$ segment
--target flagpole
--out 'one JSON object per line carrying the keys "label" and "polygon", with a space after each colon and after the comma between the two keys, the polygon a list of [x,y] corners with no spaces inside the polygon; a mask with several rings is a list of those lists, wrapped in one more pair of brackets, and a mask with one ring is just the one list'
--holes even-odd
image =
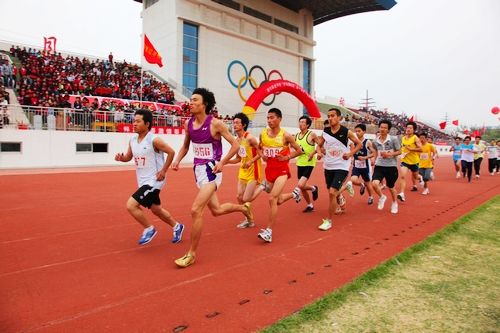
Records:
{"label": "flagpole", "polygon": [[140,108],[142,109],[143,91],[143,67],[144,49],[144,32],[141,36],[141,46],[142,44],[141,51],[141,69],[140,74],[141,72],[140,83]]}
{"label": "flagpole", "polygon": [[142,108],[143,92],[143,68],[141,63],[141,70],[140,87],[140,108]]}

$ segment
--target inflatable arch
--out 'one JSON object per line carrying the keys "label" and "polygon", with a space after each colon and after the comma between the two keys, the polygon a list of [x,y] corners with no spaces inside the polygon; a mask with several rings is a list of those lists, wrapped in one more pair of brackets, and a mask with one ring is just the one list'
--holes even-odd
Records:
{"label": "inflatable arch", "polygon": [[305,107],[310,117],[315,118],[321,118],[320,112],[315,102],[309,94],[304,89],[294,82],[280,79],[281,80],[276,80],[268,81],[262,84],[250,95],[243,108],[243,112],[251,119],[253,119],[257,109],[266,97],[272,94],[276,94],[282,92],[286,92],[296,97]]}

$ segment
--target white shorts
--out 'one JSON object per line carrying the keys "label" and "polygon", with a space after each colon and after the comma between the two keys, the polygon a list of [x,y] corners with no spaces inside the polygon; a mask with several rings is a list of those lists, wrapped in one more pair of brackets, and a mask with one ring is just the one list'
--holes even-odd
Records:
{"label": "white shorts", "polygon": [[193,167],[195,178],[196,183],[199,189],[205,184],[207,184],[211,182],[215,182],[217,189],[221,185],[222,179],[222,173],[214,174],[212,171],[218,161],[210,161],[209,163],[196,165]]}

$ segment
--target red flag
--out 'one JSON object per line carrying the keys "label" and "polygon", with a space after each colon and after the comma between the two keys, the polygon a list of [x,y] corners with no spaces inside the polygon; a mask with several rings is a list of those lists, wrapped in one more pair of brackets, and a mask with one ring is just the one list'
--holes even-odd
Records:
{"label": "red flag", "polygon": [[152,43],[151,43],[146,35],[144,35],[144,56],[147,62],[152,64],[156,64],[160,67],[163,67],[162,60],[161,56],[160,55],[154,47]]}
{"label": "red flag", "polygon": [[468,129],[464,129],[463,132],[464,134],[468,135],[469,134],[469,130]]}
{"label": "red flag", "polygon": [[459,124],[459,120],[455,120],[451,122],[453,123],[452,124],[456,126],[460,125]]}
{"label": "red flag", "polygon": [[474,130],[472,134],[473,137],[477,137],[482,135],[481,134],[479,130]]}
{"label": "red flag", "polygon": [[413,115],[409,118],[409,122],[414,122],[415,120]]}
{"label": "red flag", "polygon": [[446,120],[445,122],[443,122],[439,123],[439,125],[441,129],[445,129],[447,124]]}

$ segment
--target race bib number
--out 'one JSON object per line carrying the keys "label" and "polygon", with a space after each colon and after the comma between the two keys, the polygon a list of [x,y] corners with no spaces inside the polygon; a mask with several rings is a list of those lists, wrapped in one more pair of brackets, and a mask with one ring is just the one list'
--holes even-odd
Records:
{"label": "race bib number", "polygon": [[420,159],[423,160],[428,160],[429,158],[429,154],[427,153],[421,153],[420,155]]}
{"label": "race bib number", "polygon": [[243,158],[247,156],[245,147],[242,147],[240,146],[238,151],[238,155]]}
{"label": "race bib number", "polygon": [[367,160],[354,160],[354,166],[357,168],[366,168],[366,164]]}
{"label": "race bib number", "polygon": [[328,157],[329,156],[334,158],[338,158],[342,156],[343,155],[343,151],[334,149],[329,149],[331,150],[327,150]]}
{"label": "race bib number", "polygon": [[264,156],[272,158],[279,156],[281,151],[281,148],[277,147],[265,147],[264,146],[263,151]]}
{"label": "race bib number", "polygon": [[394,151],[392,150],[380,150],[379,152],[378,150],[378,155],[380,158],[384,158],[382,154],[385,153],[391,153]]}
{"label": "race bib number", "polygon": [[213,149],[212,144],[193,144],[193,147],[194,157],[200,159],[213,159]]}
{"label": "race bib number", "polygon": [[134,161],[137,168],[140,169],[145,168],[147,164],[146,165],[147,160],[146,157],[142,156],[144,157],[134,157]]}

